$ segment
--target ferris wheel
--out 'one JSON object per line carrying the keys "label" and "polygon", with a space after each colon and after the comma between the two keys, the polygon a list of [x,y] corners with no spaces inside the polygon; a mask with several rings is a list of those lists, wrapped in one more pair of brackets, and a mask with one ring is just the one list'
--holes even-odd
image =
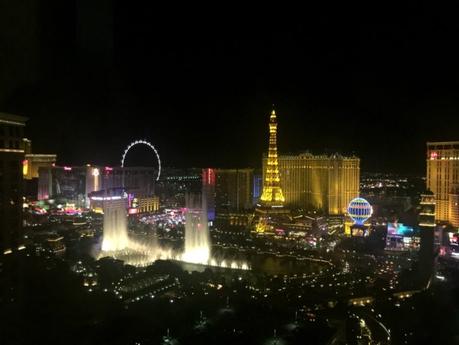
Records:
{"label": "ferris wheel", "polygon": [[137,140],[130,143],[125,150],[122,156],[121,163],[121,167],[124,167],[125,160],[127,155],[131,148],[137,145],[145,145],[152,149],[152,150],[156,156],[156,158],[158,165],[158,171],[156,179],[156,181],[158,181],[160,177],[161,171],[161,162],[160,157],[157,150],[156,149],[151,143],[145,140]]}

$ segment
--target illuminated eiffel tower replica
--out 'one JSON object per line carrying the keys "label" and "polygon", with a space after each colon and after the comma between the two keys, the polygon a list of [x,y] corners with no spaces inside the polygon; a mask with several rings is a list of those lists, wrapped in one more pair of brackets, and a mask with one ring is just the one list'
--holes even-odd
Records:
{"label": "illuminated eiffel tower replica", "polygon": [[276,225],[290,221],[290,211],[284,207],[284,198],[280,183],[280,178],[278,162],[277,143],[277,118],[275,110],[273,109],[270,116],[269,127],[269,147],[266,167],[264,172],[263,189],[260,201],[255,210],[254,225],[254,232],[261,234],[275,234],[276,229]]}

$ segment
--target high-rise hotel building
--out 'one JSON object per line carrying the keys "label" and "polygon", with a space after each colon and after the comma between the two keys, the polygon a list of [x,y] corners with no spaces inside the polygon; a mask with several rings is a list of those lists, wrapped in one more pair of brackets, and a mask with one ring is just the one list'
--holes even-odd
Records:
{"label": "high-rise hotel building", "polygon": [[[247,225],[250,217],[247,211],[253,208],[253,187],[254,183],[253,172],[255,170],[249,168],[241,169],[214,169],[208,168],[203,170],[203,192],[207,198],[207,205],[209,220],[215,220],[217,226],[243,226]],[[209,217],[213,215],[213,219]]]}
{"label": "high-rise hotel building", "polygon": [[[360,164],[360,159],[354,156],[348,157],[336,154],[332,155],[313,155],[310,153],[304,153],[297,155],[278,155],[278,166],[280,178],[280,184],[285,200],[285,205],[293,208],[314,209],[321,210],[326,213],[332,215],[344,214],[350,201],[354,198],[359,196]],[[266,171],[267,158],[263,157],[263,172]]]}
{"label": "high-rise hotel building", "polygon": [[419,272],[422,278],[430,278],[434,269],[434,263],[435,253],[434,255],[435,221],[436,208],[435,195],[430,191],[421,194],[419,218],[420,237],[419,266]]}
{"label": "high-rise hotel building", "polygon": [[244,169],[216,169],[216,204],[217,212],[238,212],[253,208],[253,169],[248,168]]}
{"label": "high-rise hotel building", "polygon": [[443,221],[450,222],[454,227],[459,227],[459,141],[453,142],[427,142],[427,189],[433,192],[435,196],[436,208],[436,221]]}
{"label": "high-rise hotel building", "polygon": [[24,139],[24,129],[27,118],[15,115],[0,113],[0,255],[5,254],[5,255],[24,248],[23,244],[22,227],[23,183]]}

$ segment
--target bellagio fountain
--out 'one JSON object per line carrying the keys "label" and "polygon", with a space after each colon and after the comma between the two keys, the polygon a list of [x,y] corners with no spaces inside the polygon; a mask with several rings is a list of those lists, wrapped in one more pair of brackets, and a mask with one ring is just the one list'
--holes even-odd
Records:
{"label": "bellagio fountain", "polygon": [[185,212],[185,230],[184,247],[182,251],[175,251],[161,246],[155,237],[149,241],[140,241],[129,237],[127,223],[127,214],[126,210],[127,200],[127,195],[123,190],[105,192],[102,196],[92,197],[103,203],[104,216],[103,221],[103,239],[98,258],[109,256],[123,261],[127,264],[139,267],[147,266],[158,260],[174,260],[193,264],[235,269],[249,270],[249,266],[244,262],[220,260],[212,257],[206,205],[205,199],[199,196],[187,196]]}
{"label": "bellagio fountain", "polygon": [[129,237],[127,223],[127,214],[126,209],[128,195],[121,189],[111,189],[113,190],[103,191],[102,195],[92,197],[92,200],[102,202],[104,215],[103,220],[103,237],[101,249],[98,255],[99,258],[109,256],[123,261],[127,264],[141,267],[149,264],[159,259],[168,259],[172,258],[172,251],[160,247],[155,237],[148,241],[140,241]]}
{"label": "bellagio fountain", "polygon": [[187,262],[201,264],[207,264],[210,258],[211,250],[207,214],[205,205],[205,201],[202,201],[202,205],[199,204],[199,200],[194,196],[187,196],[185,214],[185,232],[184,251],[181,257],[181,260]]}

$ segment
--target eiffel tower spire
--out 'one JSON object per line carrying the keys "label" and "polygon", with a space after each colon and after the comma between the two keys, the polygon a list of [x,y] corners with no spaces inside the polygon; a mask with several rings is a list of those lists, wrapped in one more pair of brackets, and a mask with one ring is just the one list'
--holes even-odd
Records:
{"label": "eiffel tower spire", "polygon": [[285,200],[282,191],[280,184],[280,177],[278,164],[277,143],[277,118],[275,110],[273,109],[270,115],[269,126],[269,140],[268,157],[265,171],[264,172],[263,191],[260,199],[262,204],[266,206],[283,206]]}

